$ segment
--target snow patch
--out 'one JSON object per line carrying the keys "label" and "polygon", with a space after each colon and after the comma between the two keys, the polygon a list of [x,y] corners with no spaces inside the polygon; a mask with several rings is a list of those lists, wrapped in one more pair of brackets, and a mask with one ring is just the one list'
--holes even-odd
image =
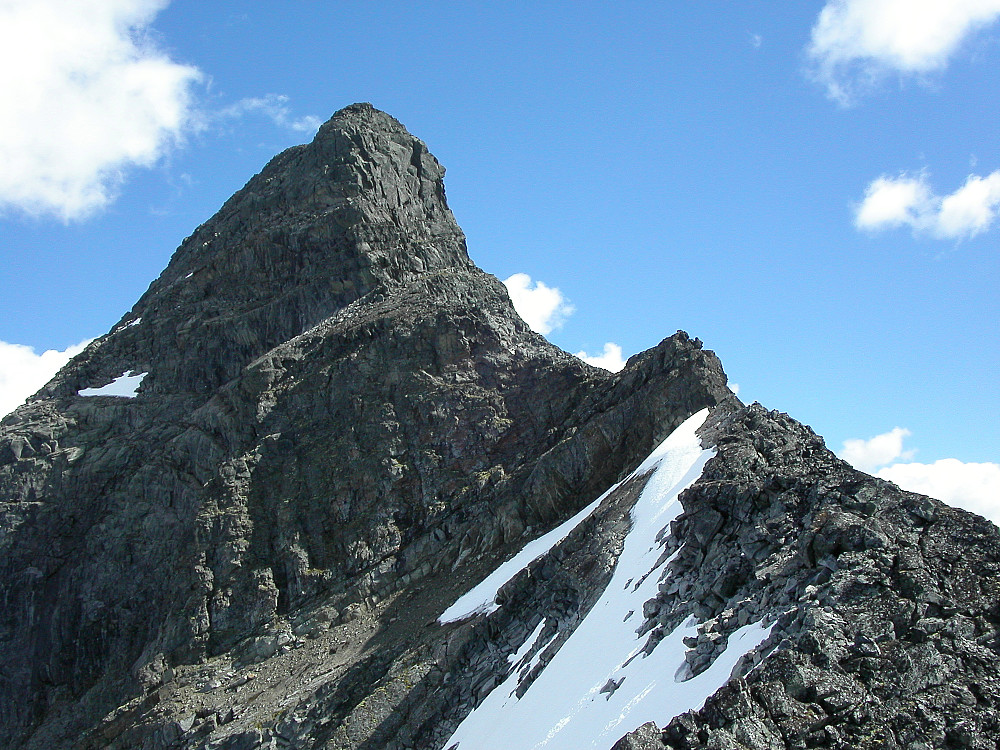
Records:
{"label": "snow patch", "polygon": [[112,334],[116,334],[126,329],[137,325],[141,323],[142,318],[140,317],[135,319],[124,324],[119,326],[112,331]]}
{"label": "snow patch", "polygon": [[508,662],[515,664],[523,660],[542,631],[546,622],[544,617],[536,627],[534,631],[524,642],[517,652],[508,656]]}
{"label": "snow patch", "polygon": [[133,374],[133,371],[129,370],[106,385],[98,388],[87,388],[78,391],[78,395],[83,397],[102,396],[112,396],[133,398],[137,396],[137,391],[141,383],[148,373]]}
{"label": "snow patch", "polygon": [[616,485],[564,523],[540,537],[530,542],[511,558],[502,564],[481,582],[453,603],[439,618],[441,624],[463,620],[478,614],[490,614],[500,607],[494,601],[501,587],[536,559],[542,556],[562,540],[597,508],[606,496],[618,486]]}
{"label": "snow patch", "polygon": [[[657,533],[682,511],[677,497],[697,479],[715,450],[703,450],[695,433],[708,416],[708,409],[698,412],[676,429],[629,478],[654,470],[632,511],[633,526],[626,539],[612,578],[598,602],[519,700],[513,697],[519,677],[517,670],[462,722],[444,747],[458,743],[461,750],[574,750],[611,747],[618,738],[649,720],[662,725],[681,712],[698,708],[727,681],[740,658],[765,640],[771,630],[754,623],[731,634],[728,647],[703,673],[687,679],[684,637],[697,633],[697,623],[691,621],[668,634],[648,655],[644,653],[646,638],[637,636],[638,617],[630,622],[629,612],[641,612],[643,603],[656,595],[664,562],[657,566],[658,554]],[[480,601],[511,576],[514,560],[525,560],[528,547],[500,568],[506,571],[481,583],[474,601]],[[565,524],[539,540],[551,547],[596,507],[594,503]],[[542,553],[532,550],[532,559]]]}
{"label": "snow patch", "polygon": [[[495,599],[500,589],[520,571],[545,554],[570,534],[573,530],[596,510],[606,497],[628,481],[657,467],[675,443],[669,442],[677,436],[677,444],[684,437],[689,440],[693,439],[700,452],[700,443],[694,433],[704,423],[709,411],[705,409],[689,418],[661,443],[629,477],[615,484],[582,510],[554,529],[530,542],[511,558],[503,563],[486,578],[457,600],[438,619],[441,624],[458,621],[480,614],[490,614],[498,609]],[[697,419],[697,425],[687,430],[689,423],[694,424]]]}
{"label": "snow patch", "polygon": [[[547,620],[543,618],[533,632],[525,641],[516,653],[508,656],[508,660],[513,666],[512,672],[504,682],[495,689],[501,696],[506,695],[503,706],[517,700],[515,693],[520,682],[533,670],[540,660],[543,652],[553,638],[557,635],[558,631],[554,630],[551,635],[543,641],[539,641],[540,637]],[[528,654],[534,646],[538,642],[534,652],[529,658]]]}

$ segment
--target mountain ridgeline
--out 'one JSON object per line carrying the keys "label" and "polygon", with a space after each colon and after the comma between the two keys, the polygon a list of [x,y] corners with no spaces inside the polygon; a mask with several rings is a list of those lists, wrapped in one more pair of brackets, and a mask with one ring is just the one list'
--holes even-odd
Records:
{"label": "mountain ridgeline", "polygon": [[[532,332],[516,313],[501,282],[474,266],[445,196],[442,166],[398,121],[364,103],[338,111],[312,141],[281,153],[185,241],[134,308],[0,426],[0,748],[438,750],[442,749],[767,750],[782,748],[1000,748],[1000,531],[988,521],[858,472],[831,454],[809,427],[733,395],[716,355],[681,331],[633,358],[618,375],[591,367]],[[130,376],[138,388],[116,395],[104,387]]]}

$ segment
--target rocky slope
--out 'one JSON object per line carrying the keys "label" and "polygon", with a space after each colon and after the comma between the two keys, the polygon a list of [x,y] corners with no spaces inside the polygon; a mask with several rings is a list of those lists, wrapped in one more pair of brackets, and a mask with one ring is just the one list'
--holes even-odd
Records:
{"label": "rocky slope", "polygon": [[[540,701],[595,618],[621,574],[641,602],[623,615],[636,655],[609,684],[581,685],[580,705],[629,705],[625,721],[587,740],[596,747],[651,748],[996,747],[1000,693],[1000,531],[981,519],[856,472],[829,453],[819,438],[791,419],[736,400],[715,355],[681,332],[635,358],[617,376],[588,366],[532,333],[514,312],[502,284],[473,265],[445,198],[442,166],[397,121],[365,104],[338,111],[310,144],[283,152],[187,239],[135,307],[0,427],[0,746],[15,748],[396,748],[489,747],[469,730],[507,690],[506,702]],[[660,492],[667,470],[645,460],[664,439],[689,429],[699,413],[703,468]],[[713,680],[709,700],[639,720],[644,695],[629,665],[651,664],[672,664],[653,680],[689,693]],[[532,541],[541,546],[500,581],[495,603],[459,618],[439,618],[456,600]],[[648,560],[629,563],[647,506],[656,522]],[[131,373],[135,396],[86,395]]]}

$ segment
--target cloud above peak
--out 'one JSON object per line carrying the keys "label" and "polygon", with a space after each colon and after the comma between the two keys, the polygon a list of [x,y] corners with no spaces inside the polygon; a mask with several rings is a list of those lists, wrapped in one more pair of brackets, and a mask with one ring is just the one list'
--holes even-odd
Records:
{"label": "cloud above peak", "polygon": [[942,239],[967,239],[986,231],[992,226],[1000,209],[1000,169],[986,176],[970,175],[962,186],[950,194],[941,197],[931,190],[925,174],[911,175],[904,173],[896,177],[882,176],[872,181],[866,189],[864,197],[855,209],[855,225],[859,230],[876,231],[907,226],[915,233]]}
{"label": "cloud above peak", "polygon": [[155,15],[168,4],[165,0],[41,0],[19,2],[0,1],[0,92],[4,101],[0,115],[0,208],[16,209],[33,215],[54,215],[66,221],[84,218],[107,205],[114,197],[128,168],[152,166],[195,124],[193,86],[203,78],[198,68],[175,62],[153,42],[147,30]]}
{"label": "cloud above peak", "polygon": [[913,457],[914,451],[904,451],[902,445],[904,438],[911,436],[911,432],[905,428],[895,427],[891,431],[876,436],[868,440],[858,439],[849,439],[844,441],[840,457],[861,471],[873,472],[879,467],[890,463],[898,459],[908,459]]}
{"label": "cloud above peak", "polygon": [[615,373],[620,371],[625,367],[626,363],[621,346],[612,342],[608,342],[604,344],[602,355],[589,355],[584,351],[577,352],[575,356],[593,366],[602,368]]}
{"label": "cloud above peak", "polygon": [[251,113],[259,113],[273,122],[276,126],[297,132],[313,135],[322,124],[322,120],[318,117],[311,115],[295,116],[288,105],[289,97],[285,95],[271,93],[261,97],[253,97],[245,98],[221,110],[218,114],[219,119],[240,119]]}
{"label": "cloud above peak", "polygon": [[915,450],[904,450],[903,441],[912,434],[905,428],[895,427],[890,431],[866,440],[860,439],[845,440],[838,455],[856,468],[892,482],[902,489],[930,496],[950,504],[979,514],[1000,525],[1000,464],[964,462],[953,458],[942,459],[928,464],[910,461],[915,454]]}
{"label": "cloud above peak", "polygon": [[829,0],[820,13],[812,31],[808,52],[813,78],[826,88],[829,98],[847,106],[889,74],[919,75],[942,71],[964,41],[973,33],[995,22],[1000,15],[1000,0]]}
{"label": "cloud above peak", "polygon": [[893,482],[902,489],[927,495],[986,517],[1000,525],[1000,465],[993,463],[966,463],[953,458],[946,458],[928,464],[920,463],[899,463],[879,469],[875,475]]}
{"label": "cloud above peak", "polygon": [[0,341],[0,418],[14,410],[46,383],[74,356],[84,350],[92,339],[86,339],[78,344],[70,346],[64,350],[48,350],[37,355],[32,347]]}
{"label": "cloud above peak", "polygon": [[529,275],[524,273],[515,273],[504,281],[515,310],[535,332],[546,335],[563,324],[568,316],[574,312],[575,308],[564,296],[558,288],[547,286],[543,281],[533,281]]}

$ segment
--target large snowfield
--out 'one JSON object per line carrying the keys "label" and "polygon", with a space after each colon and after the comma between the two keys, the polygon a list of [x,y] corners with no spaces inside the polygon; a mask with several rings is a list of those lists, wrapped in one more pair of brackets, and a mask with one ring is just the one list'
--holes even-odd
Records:
{"label": "large snowfield", "polygon": [[[732,634],[727,650],[705,671],[687,680],[684,637],[697,634],[697,624],[689,621],[669,634],[647,655],[642,654],[647,637],[635,633],[642,622],[643,603],[655,596],[665,561],[656,566],[661,550],[656,535],[682,511],[677,497],[697,479],[715,450],[703,450],[696,433],[708,416],[707,408],[690,417],[653,451],[632,476],[654,470],[632,512],[633,524],[608,587],[594,607],[520,699],[514,694],[520,675],[528,673],[526,659],[532,644],[541,636],[543,621],[511,660],[517,667],[459,726],[444,747],[465,750],[577,750],[610,747],[622,735],[651,720],[662,726],[679,713],[697,708],[727,681],[739,658],[759,645],[771,630],[752,623]],[[507,580],[570,533],[618,484],[568,522],[533,542],[458,601],[441,616],[441,621],[451,621],[497,609],[493,597]]]}

